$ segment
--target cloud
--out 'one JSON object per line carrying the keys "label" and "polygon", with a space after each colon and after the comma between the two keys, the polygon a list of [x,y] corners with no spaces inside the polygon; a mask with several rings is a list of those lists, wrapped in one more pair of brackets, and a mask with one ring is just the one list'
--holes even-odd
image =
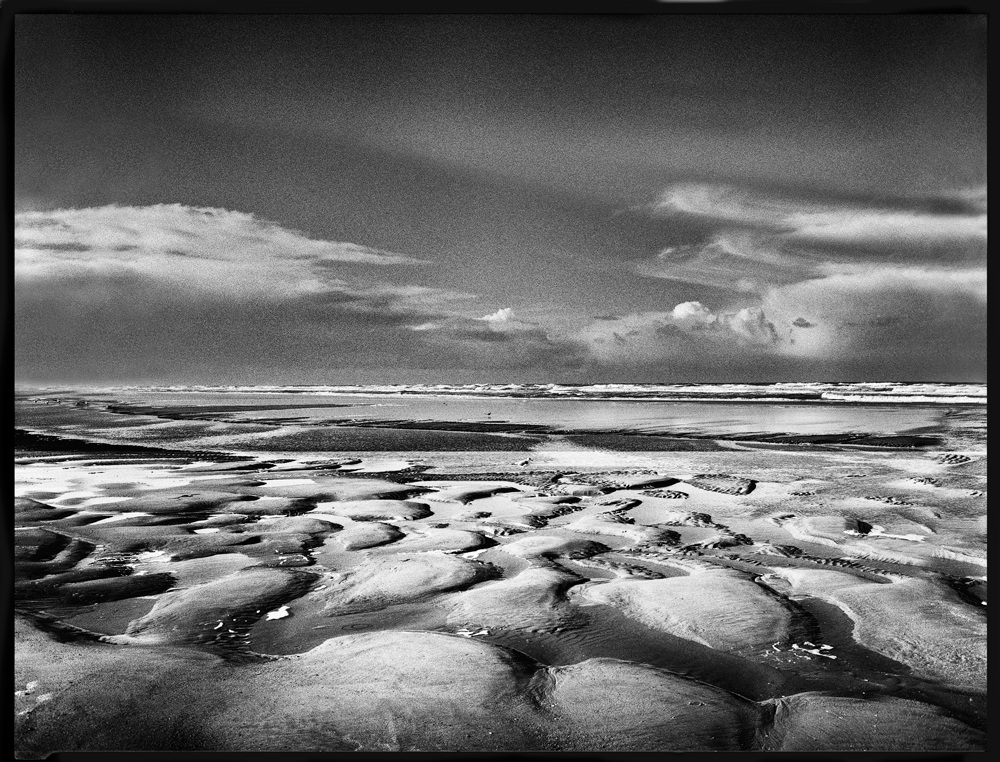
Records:
{"label": "cloud", "polygon": [[986,268],[908,267],[877,265],[830,266],[826,277],[774,288],[762,299],[762,309],[779,327],[784,354],[823,360],[840,359],[922,362],[941,365],[951,358],[958,368],[980,365],[985,352]]}
{"label": "cloud", "polygon": [[[812,315],[838,315],[856,305],[861,312],[902,291],[921,296],[948,288],[970,299],[985,299],[985,278],[980,276],[986,257],[986,186],[946,192],[934,197],[890,204],[824,199],[798,199],[731,186],[691,183],[669,186],[654,207],[657,214],[701,218],[716,228],[704,243],[665,247],[657,256],[634,266],[637,274],[758,296],[765,313],[784,329],[817,328],[809,339],[782,334],[800,355],[811,345],[819,356],[821,347],[857,346],[847,335],[852,327],[839,318],[832,320]],[[779,295],[810,294],[801,314],[788,314]],[[825,333],[836,322],[844,336]],[[933,300],[925,308],[946,310],[945,305]],[[919,331],[919,320],[911,329]]]}
{"label": "cloud", "polygon": [[19,285],[62,279],[135,277],[199,292],[215,292],[236,298],[281,299],[297,295],[345,290],[345,282],[335,276],[344,265],[417,265],[420,260],[351,243],[318,240],[242,212],[171,204],[142,207],[115,206],[23,212],[15,215],[15,274]]}
{"label": "cloud", "polygon": [[479,318],[479,320],[498,326],[506,326],[514,323],[514,314],[512,308],[500,308],[494,313]]}
{"label": "cloud", "polygon": [[489,340],[498,340],[502,337],[528,333],[544,333],[536,323],[523,321],[516,318],[512,308],[500,308],[496,312],[477,318],[455,315],[411,326],[411,330],[422,332],[441,332],[473,338],[482,336]]}
{"label": "cloud", "polygon": [[311,301],[332,311],[373,314],[386,312],[416,315],[452,315],[455,306],[475,297],[471,294],[409,284],[394,284],[358,272],[385,271],[388,266],[424,264],[421,260],[352,243],[319,240],[237,211],[173,205],[138,207],[113,206],[15,214],[15,274],[18,297],[23,301],[43,290],[62,295],[72,303],[96,307],[109,302],[142,300],[182,304],[202,301],[276,303]]}
{"label": "cloud", "polygon": [[781,245],[753,231],[727,231],[714,236],[708,243],[666,247],[655,258],[637,264],[636,272],[641,275],[749,293],[762,293],[776,284],[797,282],[818,275],[818,259],[807,253],[791,255],[781,250]]}
{"label": "cloud", "polygon": [[815,278],[777,285],[762,293],[756,305],[713,309],[698,301],[682,302],[669,311],[629,313],[614,319],[602,315],[581,328],[575,337],[597,363],[606,366],[660,367],[669,373],[697,367],[702,374],[752,369],[755,377],[766,375],[767,369],[804,378],[871,378],[884,373],[898,378],[979,378],[983,376],[986,344],[986,272],[984,267],[902,266],[879,263],[830,263],[817,266]]}
{"label": "cloud", "polygon": [[15,320],[17,336],[16,363],[20,373],[67,378],[185,378],[185,372],[216,379],[222,374],[291,378],[299,371],[321,378],[339,368],[418,367],[427,362],[428,346],[413,340],[412,324],[445,319],[466,310],[472,294],[381,279],[392,267],[419,264],[419,260],[354,244],[316,240],[239,212],[165,205],[28,212],[16,215]]}
{"label": "cloud", "polygon": [[690,360],[723,362],[734,353],[764,355],[779,351],[780,340],[777,330],[761,309],[757,307],[715,312],[697,301],[689,301],[677,305],[669,312],[633,312],[611,319],[602,317],[581,328],[574,338],[584,346],[592,357],[602,363],[646,364],[671,360],[684,364]]}
{"label": "cloud", "polygon": [[728,342],[734,339],[738,344],[755,345],[772,345],[778,340],[774,325],[768,321],[759,307],[744,308],[732,313],[724,312],[714,313],[699,302],[686,302],[677,305],[670,314],[674,325],[690,332],[706,332],[717,340]]}
{"label": "cloud", "polygon": [[900,245],[919,247],[959,244],[971,245],[973,253],[980,252],[986,240],[985,190],[979,189],[949,195],[951,201],[966,201],[955,205],[959,209],[947,214],[927,208],[928,204],[915,201],[896,206],[796,199],[751,191],[734,186],[690,183],[672,185],[664,191],[654,208],[658,215],[683,214],[706,218],[730,225],[770,232],[792,242],[818,244],[875,246]]}
{"label": "cloud", "polygon": [[551,333],[536,323],[521,320],[516,317],[513,308],[500,308],[496,312],[477,318],[451,316],[410,326],[411,330],[432,347],[439,361],[453,362],[457,367],[507,368],[547,367],[564,369],[578,367],[584,358],[577,343],[564,336]]}

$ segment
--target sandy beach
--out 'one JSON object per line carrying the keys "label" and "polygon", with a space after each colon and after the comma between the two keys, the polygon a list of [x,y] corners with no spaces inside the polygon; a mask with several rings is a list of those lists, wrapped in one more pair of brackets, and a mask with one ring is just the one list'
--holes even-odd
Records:
{"label": "sandy beach", "polygon": [[[982,751],[986,726],[986,482],[985,409],[955,408],[909,442],[830,437],[817,443],[780,429],[767,435],[672,437],[646,432],[562,435],[515,426],[366,427],[323,426],[323,437],[344,437],[336,451],[286,447],[292,410],[217,410],[168,415],[164,404],[123,413],[93,398],[51,395],[20,400],[15,468],[15,746],[19,758],[40,758],[54,751],[127,750],[282,751]],[[387,446],[353,449],[356,441],[402,433]],[[412,447],[411,435],[439,445]]]}
{"label": "sandy beach", "polygon": [[18,13],[25,0],[0,0],[0,26],[10,45],[14,245],[9,352],[15,379],[13,542],[15,757],[287,753],[310,759],[352,752],[437,752],[512,757],[570,753],[597,762],[618,752],[924,756],[987,751],[987,8],[840,3],[835,13],[742,4],[657,2],[573,10],[487,5],[462,13],[396,7],[300,13],[283,3],[256,13],[150,13],[95,0]]}

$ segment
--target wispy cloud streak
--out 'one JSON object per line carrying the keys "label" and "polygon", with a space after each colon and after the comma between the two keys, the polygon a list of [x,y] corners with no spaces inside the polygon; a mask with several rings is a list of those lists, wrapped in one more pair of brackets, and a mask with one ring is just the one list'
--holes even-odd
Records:
{"label": "wispy cloud streak", "polygon": [[379,266],[424,264],[421,260],[352,243],[319,240],[242,212],[171,204],[142,207],[110,206],[95,208],[26,212],[15,215],[15,274],[20,284],[63,278],[108,278],[131,276],[202,292],[218,291],[237,296],[278,299],[295,295],[345,290],[345,283],[338,275],[337,266],[350,264]]}
{"label": "wispy cloud streak", "polygon": [[984,192],[979,189],[954,195],[952,201],[966,201],[950,214],[926,209],[926,204],[910,202],[909,208],[884,205],[805,200],[758,192],[727,185],[686,183],[674,185],[665,190],[654,206],[655,213],[662,215],[685,214],[714,220],[728,225],[770,232],[800,243],[870,245],[905,244],[909,246],[925,246],[953,242],[985,242],[987,233]]}

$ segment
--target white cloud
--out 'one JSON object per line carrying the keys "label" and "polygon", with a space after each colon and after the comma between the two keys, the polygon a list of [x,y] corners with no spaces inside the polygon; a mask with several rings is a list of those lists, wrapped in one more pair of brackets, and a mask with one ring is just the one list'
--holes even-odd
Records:
{"label": "white cloud", "polygon": [[517,319],[512,308],[499,308],[496,312],[477,318],[471,318],[458,315],[454,315],[412,326],[411,331],[440,331],[467,338],[484,337],[486,341],[493,339],[492,334],[502,334],[533,333],[544,335],[538,324]]}
{"label": "white cloud", "polygon": [[879,265],[828,266],[826,277],[774,288],[763,299],[762,308],[780,328],[783,350],[788,355],[823,359],[885,357],[907,354],[918,357],[923,353],[943,355],[970,347],[978,351],[977,337],[984,333],[986,314],[986,268],[903,267]]}
{"label": "white cloud", "polygon": [[476,318],[453,315],[410,326],[440,359],[446,358],[458,367],[511,368],[539,367],[557,365],[574,365],[580,357],[580,349],[577,343],[543,328],[539,324],[516,319],[513,308],[500,308],[496,312]]}
{"label": "white cloud", "polygon": [[790,217],[788,222],[795,227],[788,237],[795,240],[845,244],[849,243],[864,244],[895,243],[911,245],[938,244],[959,241],[985,243],[987,236],[987,219],[985,214],[967,215],[945,215],[874,209],[870,210],[841,208],[827,211],[797,214]]}
{"label": "white cloud", "polygon": [[751,307],[740,309],[734,312],[713,312],[697,301],[679,303],[670,313],[673,324],[687,331],[706,331],[719,340],[726,341],[734,340],[742,344],[773,345],[777,340],[774,326],[767,319],[759,307]]}
{"label": "white cloud", "polygon": [[493,325],[503,325],[512,323],[514,319],[512,308],[500,308],[494,313],[479,318],[479,320],[484,321]]}
{"label": "white cloud", "polygon": [[725,185],[686,183],[672,186],[665,190],[654,208],[660,214],[680,213],[708,218],[733,225],[768,231],[794,242],[823,244],[896,245],[922,246],[950,243],[986,243],[985,189],[972,189],[965,195],[956,192],[952,197],[969,201],[967,213],[945,214],[915,208],[899,209],[884,206],[812,201],[784,198]]}
{"label": "white cloud", "polygon": [[134,277],[200,292],[219,292],[230,296],[269,299],[346,290],[346,283],[335,275],[340,264],[383,265],[420,265],[420,260],[351,243],[318,240],[241,212],[173,204],[142,207],[110,206],[95,208],[24,212],[15,215],[15,274],[20,284],[54,279]]}
{"label": "white cloud", "polygon": [[580,330],[576,336],[593,358],[605,364],[697,363],[722,366],[781,358],[841,367],[862,362],[868,367],[951,367],[957,376],[976,365],[985,349],[986,301],[986,268],[850,263],[829,263],[815,266],[814,278],[777,285],[763,291],[757,305],[712,309],[698,301],[681,302],[668,312],[639,312],[594,321]]}
{"label": "white cloud", "polygon": [[772,353],[780,350],[779,338],[775,328],[759,307],[752,307],[716,312],[696,301],[679,303],[669,312],[634,312],[617,317],[596,320],[581,328],[574,339],[585,345],[592,356],[603,363],[652,363],[672,358],[685,361],[693,358],[722,357],[734,352]]}
{"label": "white cloud", "polygon": [[194,303],[201,302],[276,304],[299,303],[311,313],[383,315],[449,315],[474,295],[417,285],[389,283],[370,276],[373,269],[385,272],[386,266],[423,264],[420,260],[351,243],[318,240],[241,212],[174,205],[139,207],[108,207],[25,212],[15,215],[15,274],[18,297],[22,302],[44,293],[63,293],[76,304],[97,308],[114,300],[120,302]]}
{"label": "white cloud", "polygon": [[762,293],[777,283],[790,283],[813,277],[817,274],[818,264],[814,257],[804,253],[797,256],[787,254],[766,237],[751,231],[728,231],[717,235],[705,244],[673,246],[663,249],[655,258],[639,263],[635,271],[641,275],[750,293]]}

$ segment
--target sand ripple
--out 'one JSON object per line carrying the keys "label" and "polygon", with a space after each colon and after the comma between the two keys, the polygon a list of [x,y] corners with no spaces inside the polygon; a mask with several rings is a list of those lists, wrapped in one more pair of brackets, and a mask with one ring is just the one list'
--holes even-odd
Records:
{"label": "sand ripple", "polygon": [[855,623],[855,640],[874,651],[911,667],[915,673],[944,683],[986,690],[986,621],[984,613],[958,598],[955,592],[942,584],[919,578],[898,578],[887,584],[870,582],[836,571],[782,568],[775,572],[790,581],[796,592],[809,594],[828,600],[841,608]]}
{"label": "sand ripple", "polygon": [[565,591],[584,580],[576,575],[554,567],[531,567],[511,578],[490,583],[462,593],[454,599],[448,621],[454,624],[473,624],[491,629],[518,629],[533,632],[556,632],[566,628],[582,626],[586,621],[585,616],[566,601]]}
{"label": "sand ripple", "polygon": [[755,583],[744,573],[722,568],[696,571],[689,575],[649,581],[618,580],[589,585],[583,593],[588,599],[617,606],[628,616],[633,617],[647,625],[710,647],[725,651],[754,652],[788,640],[793,621],[792,610]]}
{"label": "sand ripple", "polygon": [[362,566],[339,575],[314,595],[324,601],[323,613],[329,616],[380,609],[394,603],[407,602],[471,585],[497,575],[497,571],[491,567],[475,561],[450,555],[434,553],[397,553],[391,555],[371,558]]}

